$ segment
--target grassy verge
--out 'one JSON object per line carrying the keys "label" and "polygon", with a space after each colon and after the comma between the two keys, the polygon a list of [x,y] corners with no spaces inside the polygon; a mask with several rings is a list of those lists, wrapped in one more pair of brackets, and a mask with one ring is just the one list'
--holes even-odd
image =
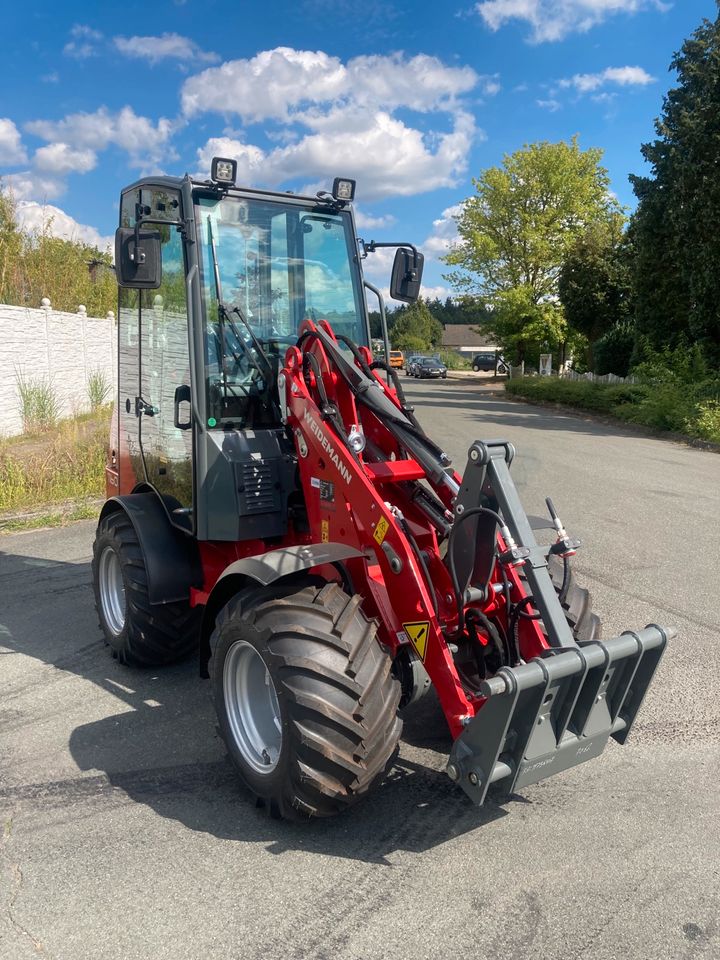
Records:
{"label": "grassy verge", "polygon": [[[106,451],[108,439],[108,418],[106,409],[98,412],[94,421],[72,419],[60,422],[52,431],[40,436],[14,438],[0,442],[0,513],[14,513],[100,497],[104,495]],[[68,515],[67,508],[57,512],[64,516]]]}
{"label": "grassy verge", "polygon": [[515,379],[506,383],[506,390],[510,395],[524,398],[532,402],[558,403],[577,409],[614,417],[627,422],[714,443],[720,443],[720,381],[708,380],[693,384],[682,382],[668,382],[653,384],[628,384],[612,385],[596,384],[585,381],[570,381],[547,377]]}
{"label": "grassy verge", "polygon": [[62,508],[45,508],[28,515],[21,515],[13,514],[4,516],[0,513],[0,534],[4,533],[31,530],[48,527],[57,527],[64,526],[75,521],[87,519],[97,519],[103,500],[94,499],[88,502],[80,504],[74,503],[69,504]]}

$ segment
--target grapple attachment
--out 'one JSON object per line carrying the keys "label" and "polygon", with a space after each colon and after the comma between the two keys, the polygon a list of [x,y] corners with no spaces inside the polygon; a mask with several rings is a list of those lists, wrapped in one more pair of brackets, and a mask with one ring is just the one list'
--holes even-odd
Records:
{"label": "grapple attachment", "polygon": [[497,782],[509,793],[600,755],[610,737],[624,744],[665,648],[675,632],[652,624],[637,633],[628,632],[604,642],[595,641],[575,647],[548,651],[549,655],[512,668],[506,667],[482,684],[481,692],[488,699],[453,745],[447,770],[476,804],[483,804],[490,784]]}

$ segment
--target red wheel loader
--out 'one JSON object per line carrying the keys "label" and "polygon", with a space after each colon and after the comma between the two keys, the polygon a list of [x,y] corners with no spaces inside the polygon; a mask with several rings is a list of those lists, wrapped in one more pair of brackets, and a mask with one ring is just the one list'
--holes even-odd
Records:
{"label": "red wheel loader", "polygon": [[[610,738],[624,744],[672,631],[653,625],[604,640],[587,591],[575,583],[569,564],[578,544],[566,532],[550,500],[548,519],[527,518],[510,475],[515,449],[505,440],[472,440],[462,475],[418,422],[392,367],[371,356],[367,293],[379,298],[386,357],[390,355],[382,296],[363,276],[362,261],[380,245],[357,239],[352,206],[354,182],[342,179],[313,198],[237,187],[235,162],[217,157],[207,181],[167,177],[141,179],[122,192],[115,265],[120,289],[118,320],[118,391],[107,470],[108,498],[100,514],[92,561],[99,622],[112,654],[123,664],[160,665],[196,653],[202,676],[210,678],[222,737],[243,781],[276,815],[296,819],[337,814],[367,794],[391,765],[399,744],[402,708],[433,686],[453,737],[446,773],[477,805],[492,785],[505,794],[599,755]],[[423,259],[414,245],[396,246],[390,293],[411,303],[419,296]]]}

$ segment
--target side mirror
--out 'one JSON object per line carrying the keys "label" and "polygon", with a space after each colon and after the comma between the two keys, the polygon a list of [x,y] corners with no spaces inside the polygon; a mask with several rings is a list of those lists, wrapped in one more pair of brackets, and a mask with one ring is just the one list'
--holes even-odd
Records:
{"label": "side mirror", "polygon": [[408,303],[415,303],[419,297],[424,261],[424,256],[420,253],[415,254],[411,249],[399,248],[396,252],[392,272],[390,291],[391,298]]}
{"label": "side mirror", "polygon": [[118,285],[123,288],[146,289],[156,289],[160,287],[162,276],[161,251],[161,241],[159,232],[140,229],[136,232],[135,228],[118,228],[115,237],[115,268]]}

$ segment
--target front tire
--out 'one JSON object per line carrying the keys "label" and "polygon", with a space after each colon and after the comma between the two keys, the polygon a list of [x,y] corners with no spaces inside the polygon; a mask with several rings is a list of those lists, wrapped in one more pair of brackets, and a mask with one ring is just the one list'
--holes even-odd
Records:
{"label": "front tire", "polygon": [[103,518],[99,523],[93,548],[92,572],[95,603],[101,630],[114,658],[125,665],[160,666],[183,659],[197,649],[199,633],[199,613],[185,601],[150,605],[147,572],[142,551],[132,523],[124,512],[119,511]]}
{"label": "front tire", "polygon": [[362,799],[383,776],[395,757],[402,724],[397,715],[401,689],[391,672],[391,659],[378,643],[375,625],[362,614],[359,596],[349,597],[337,583],[321,586],[279,586],[275,594],[267,589],[244,591],[221,611],[211,639],[212,656],[210,668],[220,731],[234,765],[251,791],[268,805],[272,814],[294,820],[333,816]]}
{"label": "front tire", "polygon": [[554,556],[550,556],[548,562],[548,571],[563,608],[566,619],[572,631],[574,639],[578,642],[587,642],[600,639],[602,631],[600,617],[592,611],[592,599],[588,589],[577,584],[571,568],[569,568],[567,581],[564,585],[564,565],[561,558]]}

